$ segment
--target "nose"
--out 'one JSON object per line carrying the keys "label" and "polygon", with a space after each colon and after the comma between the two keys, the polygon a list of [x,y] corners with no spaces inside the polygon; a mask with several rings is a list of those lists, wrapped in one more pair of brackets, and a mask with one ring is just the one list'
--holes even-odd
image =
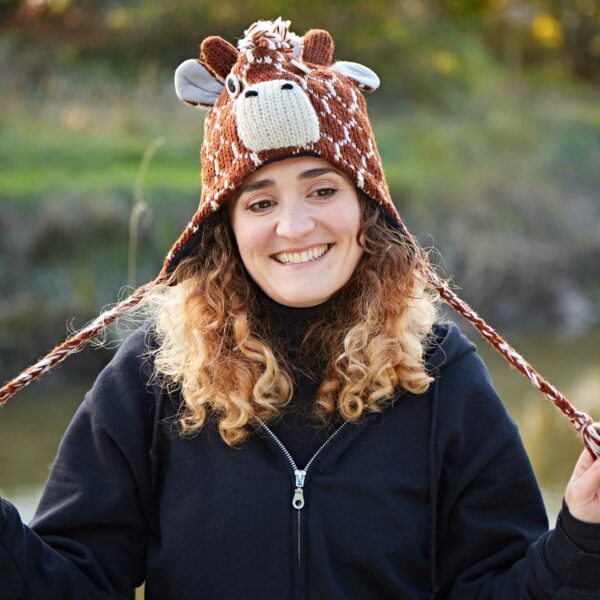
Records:
{"label": "nose", "polygon": [[276,233],[281,237],[291,240],[299,240],[313,231],[315,227],[315,223],[310,213],[302,202],[293,202],[289,203],[281,203],[276,228]]}

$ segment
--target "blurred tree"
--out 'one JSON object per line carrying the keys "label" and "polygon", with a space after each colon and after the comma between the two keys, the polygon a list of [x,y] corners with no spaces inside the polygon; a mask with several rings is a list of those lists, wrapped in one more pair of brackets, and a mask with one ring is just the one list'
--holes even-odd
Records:
{"label": "blurred tree", "polygon": [[565,37],[565,51],[573,72],[578,76],[584,79],[594,79],[600,82],[600,0],[550,0],[552,13],[561,24]]}
{"label": "blurred tree", "polygon": [[600,81],[600,0],[352,0],[332,0],[324,4],[317,0],[309,0],[299,3],[289,0],[179,0],[173,3],[153,0],[0,0],[0,31],[11,32],[16,56],[25,48],[30,57],[38,46],[39,61],[45,66],[49,52],[60,65],[104,61],[113,71],[125,74],[137,73],[141,66],[149,64],[172,68],[185,58],[198,55],[198,44],[205,36],[216,33],[233,42],[242,35],[244,28],[257,19],[272,19],[280,15],[291,20],[294,31],[300,34],[312,27],[328,28],[336,42],[336,57],[361,61],[379,72],[387,84],[378,97],[401,98],[409,104],[414,101],[440,103],[469,92],[494,69],[494,62],[499,62],[518,70],[543,63],[562,64],[579,78]]}
{"label": "blurred tree", "polygon": [[20,4],[20,0],[0,0],[0,24],[1,24],[12,18],[15,12],[18,8]]}

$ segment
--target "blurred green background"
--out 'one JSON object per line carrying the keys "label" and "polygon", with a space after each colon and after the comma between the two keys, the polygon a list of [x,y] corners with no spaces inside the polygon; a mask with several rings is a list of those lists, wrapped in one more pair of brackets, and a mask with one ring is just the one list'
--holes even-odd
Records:
{"label": "blurred green background", "polygon": [[[200,185],[199,160],[203,113],[180,105],[173,91],[172,74],[181,60],[198,56],[198,44],[206,35],[219,34],[233,43],[255,19],[290,18],[292,30],[301,35],[312,27],[328,29],[336,42],[336,59],[361,62],[378,72],[383,86],[367,99],[392,194],[408,225],[426,248],[435,248],[439,267],[460,287],[459,294],[527,353],[527,357],[577,404],[600,417],[598,356],[600,299],[600,0],[333,0],[321,2],[202,0],[0,0],[0,68],[2,74],[0,131],[0,379],[7,380],[131,288],[155,276],[168,249],[196,209]],[[20,500],[27,515],[42,485],[62,431],[79,400],[113,352],[85,350],[0,410],[0,491]],[[504,364],[484,350],[500,389],[520,426],[552,513],[580,448],[567,423]]]}

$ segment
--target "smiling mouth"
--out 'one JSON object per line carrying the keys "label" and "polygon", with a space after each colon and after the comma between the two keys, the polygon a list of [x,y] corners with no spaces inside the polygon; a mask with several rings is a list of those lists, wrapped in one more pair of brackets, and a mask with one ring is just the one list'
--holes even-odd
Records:
{"label": "smiling mouth", "polygon": [[333,244],[323,244],[310,248],[309,250],[297,253],[287,253],[285,252],[272,255],[271,258],[272,258],[281,264],[288,265],[310,263],[318,260],[328,253]]}

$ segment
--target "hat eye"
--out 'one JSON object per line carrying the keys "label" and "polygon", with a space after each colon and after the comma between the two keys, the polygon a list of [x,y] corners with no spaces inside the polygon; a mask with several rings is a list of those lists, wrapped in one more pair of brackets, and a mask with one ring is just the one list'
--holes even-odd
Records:
{"label": "hat eye", "polygon": [[239,94],[241,90],[241,84],[237,76],[232,73],[230,73],[225,80],[225,84],[229,94],[232,99],[236,98]]}

